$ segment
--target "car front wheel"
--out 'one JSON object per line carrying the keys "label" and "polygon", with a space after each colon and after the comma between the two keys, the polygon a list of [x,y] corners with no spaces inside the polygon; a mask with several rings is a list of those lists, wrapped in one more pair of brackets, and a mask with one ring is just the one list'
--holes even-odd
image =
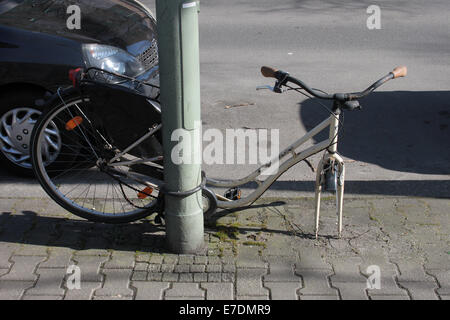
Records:
{"label": "car front wheel", "polygon": [[[30,154],[30,140],[32,131],[34,126],[42,112],[42,108],[35,105],[35,100],[43,98],[43,92],[35,91],[20,92],[14,91],[5,93],[0,96],[0,158],[3,168],[9,171],[22,176],[33,176],[32,166]],[[58,148],[54,148],[54,139],[48,139],[47,143],[52,145],[53,156],[57,158]],[[49,128],[50,134],[53,128]],[[58,135],[58,131],[54,134]]]}

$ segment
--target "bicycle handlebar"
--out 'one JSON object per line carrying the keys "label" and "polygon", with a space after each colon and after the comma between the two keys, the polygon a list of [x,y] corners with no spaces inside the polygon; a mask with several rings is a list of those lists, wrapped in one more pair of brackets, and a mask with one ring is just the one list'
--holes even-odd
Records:
{"label": "bicycle handlebar", "polygon": [[338,93],[330,95],[311,88],[301,81],[295,78],[290,76],[289,73],[269,67],[264,66],[261,68],[261,72],[264,77],[269,77],[274,78],[278,80],[280,86],[285,85],[288,81],[296,84],[309,93],[317,98],[329,100],[350,101],[354,100],[359,99],[366,96],[385,83],[390,80],[407,76],[407,67],[404,66],[395,68],[392,72],[380,79],[365,90],[361,92],[351,93]]}

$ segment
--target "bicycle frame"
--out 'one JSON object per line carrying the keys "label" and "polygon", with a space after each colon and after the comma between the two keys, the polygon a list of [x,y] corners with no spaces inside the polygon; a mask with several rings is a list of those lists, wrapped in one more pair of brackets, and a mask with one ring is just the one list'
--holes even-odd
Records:
{"label": "bicycle frame", "polygon": [[[330,117],[305,134],[305,135],[292,144],[279,154],[277,160],[280,164],[277,172],[269,176],[263,181],[258,179],[262,174],[264,168],[269,168],[274,161],[262,166],[248,176],[241,179],[233,180],[219,180],[208,178],[207,184],[214,187],[231,188],[235,188],[246,184],[250,182],[255,182],[259,185],[251,194],[241,199],[232,201],[220,196],[218,197],[217,206],[224,209],[229,209],[241,207],[252,203],[262,196],[279,177],[292,167],[300,162],[317,153],[327,149],[329,153],[333,154],[337,152],[338,135],[339,125],[339,115],[334,113]],[[296,151],[300,147],[310,140],[329,126],[329,138],[323,141],[301,151]]]}

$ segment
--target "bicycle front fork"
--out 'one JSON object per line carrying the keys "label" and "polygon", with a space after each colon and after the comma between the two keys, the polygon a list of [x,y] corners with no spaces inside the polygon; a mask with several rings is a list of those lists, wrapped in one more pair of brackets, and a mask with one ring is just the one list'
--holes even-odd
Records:
{"label": "bicycle front fork", "polygon": [[338,234],[340,239],[342,234],[343,222],[343,205],[344,193],[345,171],[345,166],[342,157],[335,153],[326,152],[319,163],[317,171],[315,200],[316,204],[315,211],[315,235],[317,240],[318,237],[320,214],[320,209],[321,195],[324,188],[328,189],[330,191],[336,191],[336,201],[338,221]]}

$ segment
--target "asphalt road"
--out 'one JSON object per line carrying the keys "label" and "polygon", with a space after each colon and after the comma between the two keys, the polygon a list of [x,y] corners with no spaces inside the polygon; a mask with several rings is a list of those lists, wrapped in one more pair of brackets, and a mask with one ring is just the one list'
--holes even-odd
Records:
{"label": "asphalt road", "polygon": [[[359,194],[441,196],[450,195],[450,63],[450,2],[442,0],[424,1],[376,1],[381,9],[381,30],[369,30],[367,26],[369,15],[366,11],[373,1],[223,0],[201,1],[200,27],[202,101],[204,128],[217,128],[223,130],[231,128],[268,128],[280,130],[281,147],[287,146],[326,117],[327,112],[310,100],[293,93],[277,94],[255,90],[255,86],[272,83],[259,75],[261,65],[275,66],[288,72],[314,87],[330,92],[345,92],[360,91],[398,65],[406,65],[409,69],[409,77],[388,83],[370,97],[362,100],[363,111],[346,113],[343,133],[339,150],[347,161],[347,191]],[[306,165],[301,164],[286,173],[274,187],[273,195],[312,192],[314,175]],[[222,177],[240,177],[250,172],[253,167],[234,165],[205,166],[208,175]],[[225,106],[250,105],[228,109]],[[154,11],[154,1],[147,2]],[[313,157],[313,164],[317,164],[318,157]]]}
{"label": "asphalt road", "polygon": [[[330,92],[360,91],[398,65],[407,65],[410,71],[407,78],[390,82],[369,98],[361,100],[364,110],[346,114],[344,132],[338,149],[347,161],[347,192],[356,194],[397,195],[435,197],[448,197],[450,193],[450,63],[450,2],[443,0],[420,1],[416,0],[380,0],[375,3],[381,7],[381,30],[369,30],[366,23],[369,16],[365,11],[374,1],[229,0],[206,0],[201,3],[200,23],[202,112],[205,129],[254,128],[280,129],[280,147],[287,146],[327,116],[326,111],[309,99],[293,93],[279,95],[269,92],[256,92],[255,86],[272,83],[259,75],[261,65],[268,65],[283,69],[314,87]],[[301,164],[285,173],[269,194],[273,196],[310,194],[313,188],[314,175],[306,165]],[[240,177],[252,171],[253,167],[240,166],[217,165],[204,167],[210,177]],[[23,193],[23,186],[32,185],[34,181],[19,179],[3,173],[4,182],[9,183],[11,193]],[[155,1],[142,1],[153,10]],[[317,164],[318,156],[314,156],[312,164]],[[242,105],[233,109],[224,107]]]}

